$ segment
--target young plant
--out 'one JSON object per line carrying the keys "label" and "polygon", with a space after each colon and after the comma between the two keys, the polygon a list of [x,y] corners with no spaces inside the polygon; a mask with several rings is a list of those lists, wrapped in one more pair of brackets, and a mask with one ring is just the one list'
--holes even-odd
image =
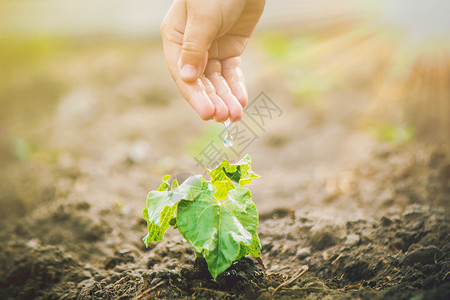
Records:
{"label": "young plant", "polygon": [[152,191],[148,194],[146,207],[143,211],[143,217],[147,221],[148,233],[143,239],[147,247],[149,242],[158,242],[162,240],[165,233],[170,226],[178,229],[181,234],[193,248],[197,257],[204,257],[208,265],[209,271],[214,279],[234,262],[249,253],[256,258],[260,256],[261,248],[260,241],[257,233],[258,223],[258,213],[249,190],[243,187],[259,176],[251,170],[251,157],[247,155],[235,164],[230,164],[227,160],[223,160],[217,167],[211,170],[207,170],[211,178],[209,182],[200,175],[189,176],[181,185],[175,180],[169,183],[170,175],[164,176],[161,184],[157,191]]}

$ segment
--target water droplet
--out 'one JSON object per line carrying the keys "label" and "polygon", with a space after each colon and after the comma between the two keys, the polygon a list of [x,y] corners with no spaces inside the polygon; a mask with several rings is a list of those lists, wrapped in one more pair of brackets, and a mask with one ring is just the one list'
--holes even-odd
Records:
{"label": "water droplet", "polygon": [[224,145],[228,148],[233,146],[234,142],[232,136],[229,134],[227,134],[224,138],[224,142],[223,140]]}
{"label": "water droplet", "polygon": [[231,123],[231,122],[228,118],[228,120],[224,122],[224,124],[226,128],[226,132],[227,132],[224,138],[223,142],[225,146],[226,147],[228,148],[233,146],[234,142],[232,137],[229,131],[229,127]]}

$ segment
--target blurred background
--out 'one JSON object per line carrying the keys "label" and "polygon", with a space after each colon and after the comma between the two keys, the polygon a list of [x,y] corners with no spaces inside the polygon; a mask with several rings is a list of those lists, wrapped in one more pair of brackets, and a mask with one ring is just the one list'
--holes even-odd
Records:
{"label": "blurred background", "polygon": [[[249,295],[226,290],[213,290],[179,270],[191,266],[195,255],[175,229],[168,230],[163,241],[146,247],[140,239],[148,232],[142,214],[148,191],[157,189],[163,175],[174,174],[180,182],[190,175],[204,173],[203,165],[210,168],[223,156],[235,161],[248,153],[252,158],[252,169],[261,176],[249,186],[259,213],[262,255],[270,283],[261,293],[273,293],[277,282],[297,273],[301,265],[310,265],[308,273],[278,296],[290,298],[365,299],[447,299],[449,283],[450,146],[450,0],[267,0],[265,11],[242,59],[250,100],[244,119],[230,127],[236,144],[231,148],[223,147],[224,124],[202,121],[177,91],[164,62],[159,26],[171,2],[166,0],[0,0],[0,299],[63,298],[83,299],[177,297],[219,298]],[[242,139],[236,131],[244,126],[248,130]],[[267,115],[251,115],[255,107]],[[363,297],[361,286],[372,293]],[[186,295],[178,288],[189,289]]]}
{"label": "blurred background", "polygon": [[[38,204],[60,199],[87,199],[91,202],[130,208],[140,214],[147,191],[155,187],[163,174],[194,174],[203,172],[194,160],[209,142],[218,138],[224,125],[201,121],[177,92],[164,63],[158,27],[171,2],[162,0],[101,0],[87,1],[65,0],[3,0],[0,4],[0,160],[1,167],[0,200],[2,216],[24,215]],[[243,59],[250,99],[263,92],[280,107],[283,116],[274,119],[245,151],[253,157],[255,170],[263,176],[254,186],[257,203],[263,212],[277,205],[305,205],[345,190],[353,180],[348,169],[370,159],[372,151],[378,148],[419,144],[443,145],[450,140],[450,17],[450,1],[397,0],[393,1],[330,0],[308,1],[268,0],[264,14]],[[240,158],[224,148],[233,160]],[[362,204],[354,206],[356,212],[364,208]]]}

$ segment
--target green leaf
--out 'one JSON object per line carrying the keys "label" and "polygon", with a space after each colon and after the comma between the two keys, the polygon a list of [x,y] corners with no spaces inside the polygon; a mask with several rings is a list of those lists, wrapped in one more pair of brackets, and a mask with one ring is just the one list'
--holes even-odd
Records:
{"label": "green leaf", "polygon": [[162,241],[164,234],[171,225],[171,220],[175,218],[175,212],[179,201],[184,200],[192,201],[198,196],[201,190],[203,180],[200,175],[190,177],[177,187],[177,183],[173,184],[174,180],[172,183],[173,190],[169,192],[170,185],[168,181],[170,179],[170,175],[165,175],[162,180],[163,181],[157,191],[153,191],[148,194],[146,206],[143,211],[143,217],[147,222],[148,234],[143,238],[143,242],[148,246],[148,243]]}
{"label": "green leaf", "polygon": [[203,186],[203,191],[195,201],[181,201],[178,206],[177,217],[178,228],[183,237],[190,243],[196,253],[203,253],[208,264],[208,268],[211,274],[214,279],[231,265],[232,262],[236,260],[241,252],[242,247],[250,252],[250,250],[254,253],[259,256],[259,253],[252,244],[253,238],[256,234],[258,225],[258,214],[255,205],[251,199],[251,194],[249,190],[244,188],[236,188],[229,191],[228,198],[224,203],[219,201],[214,197],[215,187],[210,183]]}
{"label": "green leaf", "polygon": [[237,259],[239,259],[249,254],[251,254],[254,258],[260,257],[261,251],[261,245],[259,237],[257,233],[255,233],[252,238],[252,242],[251,242],[250,246],[241,245],[240,251],[238,256]]}
{"label": "green leaf", "polygon": [[171,188],[172,190],[179,186],[179,184],[177,180],[175,179],[174,179],[171,184]]}
{"label": "green leaf", "polygon": [[251,169],[251,159],[249,155],[245,155],[240,161],[235,164],[230,164],[227,160],[223,160],[217,167],[211,170],[208,170],[211,176],[211,183],[215,186],[216,190],[215,196],[219,201],[225,199],[229,191],[238,187],[241,187],[252,182],[252,180],[259,177],[258,175],[254,173]]}
{"label": "green leaf", "polygon": [[167,181],[169,180],[171,176],[170,175],[167,175],[163,176],[161,185],[159,187],[157,190],[158,191],[165,191],[169,189],[170,187],[170,183]]}
{"label": "green leaf", "polygon": [[164,176],[158,190],[150,192],[147,197],[147,205],[143,212],[143,216],[147,222],[148,233],[143,239],[145,244],[163,239],[164,234],[170,226],[178,228],[183,237],[191,244],[197,257],[205,257],[209,270],[214,279],[231,265],[233,261],[249,254],[259,258],[261,251],[261,244],[257,234],[258,220],[258,215],[255,204],[251,201],[251,194],[249,190],[242,187],[258,177],[251,169],[251,161],[248,155],[235,164],[231,164],[227,161],[222,161],[215,169],[207,171],[211,174],[211,181],[206,181],[199,175],[190,177],[180,184],[175,180],[170,181],[170,175]]}
{"label": "green leaf", "polygon": [[143,212],[143,216],[147,223],[148,233],[143,239],[143,240],[147,247],[149,242],[162,241],[164,233],[169,229],[171,219],[175,217],[176,204],[173,203],[171,198],[172,192],[168,191],[153,191],[148,194],[147,199],[147,205]]}
{"label": "green leaf", "polygon": [[185,180],[182,184],[177,187],[173,189],[173,201],[178,203],[181,199],[186,200],[192,201],[198,197],[202,190],[202,186],[204,181],[201,175],[193,175],[195,176],[191,176]]}

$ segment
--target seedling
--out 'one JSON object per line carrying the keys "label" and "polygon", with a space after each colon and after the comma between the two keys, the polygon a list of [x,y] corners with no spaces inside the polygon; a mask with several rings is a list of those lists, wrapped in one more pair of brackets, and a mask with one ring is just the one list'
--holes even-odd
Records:
{"label": "seedling", "polygon": [[223,160],[216,168],[207,171],[212,179],[208,182],[199,175],[190,176],[181,185],[175,180],[169,183],[170,175],[163,176],[162,183],[157,190],[148,193],[146,207],[143,211],[143,217],[147,222],[148,234],[142,239],[148,248],[148,243],[161,241],[168,228],[172,226],[179,231],[184,238],[193,248],[197,257],[204,257],[208,265],[209,271],[214,279],[228,268],[233,262],[249,254],[256,258],[260,257],[261,245],[257,232],[258,224],[258,213],[249,190],[243,186],[251,183],[258,175],[251,171],[251,157],[247,155],[235,164],[230,164],[227,160]]}

